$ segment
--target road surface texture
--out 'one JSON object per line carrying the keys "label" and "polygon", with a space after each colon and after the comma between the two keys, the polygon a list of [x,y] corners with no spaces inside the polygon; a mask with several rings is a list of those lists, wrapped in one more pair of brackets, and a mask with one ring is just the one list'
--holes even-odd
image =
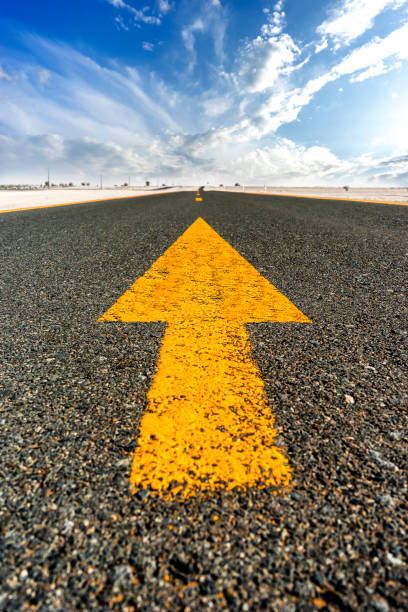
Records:
{"label": "road surface texture", "polygon": [[[351,610],[383,612],[408,609],[407,550],[407,337],[406,282],[408,207],[271,196],[203,192],[203,202],[195,202],[195,193],[181,193],[0,214],[2,380],[0,390],[0,610],[272,610],[276,611]],[[132,495],[128,483],[140,422],[144,415],[166,323],[96,322],[137,279],[200,217],[289,299],[312,323],[259,323],[247,325],[253,354],[260,370],[278,433],[277,442],[292,468],[291,490],[276,495],[273,487],[202,492],[185,500],[154,495],[142,488]]]}

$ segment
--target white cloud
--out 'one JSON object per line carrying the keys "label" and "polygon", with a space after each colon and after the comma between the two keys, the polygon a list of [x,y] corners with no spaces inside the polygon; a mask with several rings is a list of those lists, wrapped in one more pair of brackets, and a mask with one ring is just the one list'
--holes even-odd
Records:
{"label": "white cloud", "polygon": [[[14,86],[7,84],[7,92],[0,107],[0,120],[12,133],[33,135],[51,132],[58,133],[67,138],[78,138],[84,135],[94,139],[99,139],[101,134],[112,140],[127,146],[132,141],[144,146],[153,131],[175,130],[179,127],[166,109],[166,98],[156,101],[157,93],[153,84],[148,89],[145,82],[141,86],[139,74],[132,68],[108,68],[100,65],[90,58],[69,47],[37,38],[29,39],[35,50],[48,58],[50,62],[58,58],[58,73],[54,69],[52,81],[52,90],[45,95],[38,82],[38,68],[32,69],[26,66],[16,69],[16,82]],[[28,77],[31,72],[36,76],[35,80]]]}
{"label": "white cloud", "polygon": [[0,65],[0,79],[2,78],[6,80],[12,80],[12,77],[5,72]]}
{"label": "white cloud", "polygon": [[360,70],[375,66],[384,60],[391,57],[398,59],[408,59],[408,47],[407,43],[408,31],[408,22],[400,28],[395,30],[386,37],[382,39],[376,38],[350,53],[350,54],[331,71],[335,74],[340,75],[351,74]]}
{"label": "white cloud", "polygon": [[40,84],[44,85],[48,83],[51,77],[51,73],[49,70],[45,69],[41,69],[39,72],[38,77]]}
{"label": "white cloud", "polygon": [[[327,84],[346,77],[353,81],[361,81],[397,67],[408,58],[408,23],[381,39],[375,38],[337,60],[328,52],[316,58],[316,53],[330,37],[304,45],[283,31],[285,20],[283,1],[276,3],[268,12],[258,36],[242,44],[242,52],[229,64],[223,62],[225,29],[228,23],[228,12],[218,1],[200,0],[191,22],[184,24],[179,42],[182,55],[188,57],[191,71],[198,62],[197,54],[204,44],[214,45],[216,63],[211,55],[212,87],[204,91],[194,77],[195,88],[185,92],[171,72],[165,76],[120,65],[118,60],[99,63],[67,46],[31,37],[31,56],[41,64],[11,64],[13,77],[3,76],[4,102],[0,107],[0,120],[9,139],[1,152],[0,170],[3,174],[17,167],[38,171],[49,165],[64,172],[66,179],[74,180],[83,173],[103,173],[106,177],[126,173],[154,174],[175,179],[214,176],[218,182],[238,181],[262,184],[343,184],[375,177],[379,181],[399,182],[405,162],[394,162],[406,154],[407,133],[403,134],[400,119],[395,119],[396,134],[391,137],[391,123],[376,128],[377,136],[386,135],[385,144],[375,145],[382,153],[391,141],[399,153],[387,158],[364,157],[348,160],[341,159],[325,146],[304,147],[275,135],[280,126],[301,119],[300,113]],[[388,95],[393,118],[403,117],[405,96],[394,84]],[[121,11],[129,24],[135,14],[124,0],[111,0],[111,4]],[[165,15],[158,0],[154,1],[155,12],[147,7],[139,9],[146,18]],[[154,44],[144,41],[142,36],[138,44],[150,52]],[[303,66],[314,58],[316,63],[309,70]],[[391,101],[392,91],[399,92],[401,98]],[[375,149],[370,134],[365,145]],[[342,94],[346,105],[350,86]],[[47,69],[52,65],[52,79]],[[343,80],[333,90],[336,94]]]}
{"label": "white cloud", "polygon": [[241,52],[238,74],[240,81],[240,86],[246,93],[257,94],[277,86],[281,78],[288,76],[308,62],[309,58],[295,65],[296,60],[300,57],[302,50],[288,33],[283,33],[285,18],[283,9],[284,1],[279,0],[272,10],[264,9],[268,21],[261,26],[259,35],[255,38],[246,42]]}
{"label": "white cloud", "polygon": [[[239,121],[228,126],[210,130],[194,138],[193,142],[195,150],[204,150],[208,145],[217,146],[253,142],[267,135],[273,134],[283,125],[297,120],[302,109],[309,104],[316,94],[329,83],[338,79],[342,76],[351,75],[353,79],[369,77],[372,71],[378,70],[377,66],[390,57],[394,60],[392,67],[400,65],[394,62],[408,57],[408,49],[404,42],[408,37],[408,24],[406,24],[383,39],[375,39],[352,52],[329,71],[308,81],[305,86],[291,89],[279,88],[262,104],[249,111],[250,103],[246,98],[241,97],[240,107],[245,114]],[[259,69],[254,70],[255,63],[252,57],[244,65],[240,77],[246,80],[246,91],[253,92],[263,91],[276,81],[285,70],[285,66],[280,61],[268,63],[262,55],[263,62],[259,60]],[[293,72],[296,67],[288,62],[289,69]],[[286,36],[282,35],[279,40]]]}
{"label": "white cloud", "polygon": [[122,0],[106,0],[115,7],[118,8],[128,8],[128,5]]}
{"label": "white cloud", "polygon": [[204,109],[205,114],[209,117],[216,117],[223,114],[228,111],[231,107],[231,101],[224,97],[215,97],[213,98],[209,98],[202,101],[202,105]]}
{"label": "white cloud", "polygon": [[159,10],[162,14],[166,14],[167,13],[171,10],[173,6],[169,1],[170,0],[158,0],[158,6]]}
{"label": "white cloud", "polygon": [[293,185],[297,184],[308,185],[337,183],[352,169],[352,164],[339,159],[325,147],[306,147],[300,146],[287,139],[277,139],[275,146],[257,148],[238,156],[234,159],[230,159],[225,168],[229,174],[235,173],[239,180],[251,184],[258,182],[275,185]]}
{"label": "white cloud", "polygon": [[328,47],[328,43],[327,39],[325,39],[320,43],[316,44],[315,49],[315,53],[317,54],[324,50]]}
{"label": "white cloud", "polygon": [[190,55],[189,60],[189,69],[192,70],[196,63],[197,57],[195,47],[195,32],[202,32],[205,28],[204,23],[201,18],[197,18],[193,23],[186,27],[182,31],[182,37],[186,48]]}
{"label": "white cloud", "polygon": [[[196,15],[194,21],[182,28],[181,33],[183,42],[189,54],[188,59],[188,67],[191,72],[197,63],[196,40],[196,34],[206,32],[206,38],[212,39],[215,55],[219,63],[223,62],[225,58],[224,49],[224,41],[227,24],[227,14],[224,8],[218,0],[206,0],[199,11],[195,11]],[[220,66],[217,66],[217,72],[220,72]],[[205,60],[208,61],[208,56]]]}
{"label": "white cloud", "polygon": [[330,37],[338,48],[343,44],[348,44],[373,26],[375,18],[383,11],[387,8],[397,8],[404,4],[405,0],[341,0],[341,3],[333,10],[330,18],[326,20],[317,28],[317,32],[325,38]]}
{"label": "white cloud", "polygon": [[350,82],[361,82],[369,78],[373,77],[378,76],[387,72],[392,68],[387,68],[382,60],[376,64],[365,70],[356,76],[352,76],[350,79]]}
{"label": "white cloud", "polygon": [[160,25],[161,23],[161,19],[153,14],[148,14],[149,9],[150,7],[146,6],[141,9],[136,9],[132,6],[122,0],[107,0],[108,3],[119,9],[125,9],[133,14],[134,22],[142,22],[147,24]]}
{"label": "white cloud", "polygon": [[287,139],[277,138],[274,143],[268,146],[238,144],[234,149],[210,142],[203,142],[199,148],[194,138],[176,135],[166,140],[155,138],[142,149],[132,144],[125,146],[113,141],[86,137],[64,138],[57,134],[45,134],[11,139],[4,137],[0,162],[0,182],[8,182],[10,176],[21,176],[16,169],[15,159],[19,160],[19,167],[30,168],[31,175],[23,177],[27,181],[39,182],[43,175],[45,167],[51,165],[54,176],[58,176],[60,180],[93,180],[102,173],[108,182],[114,182],[125,174],[137,175],[136,180],[142,181],[152,175],[158,174],[171,180],[195,182],[209,175],[217,182],[231,184],[237,180],[246,184],[291,185],[340,185],[352,182],[359,184],[397,185],[408,178],[408,157],[407,150],[385,157],[376,158],[371,155],[365,155],[349,160],[344,160],[333,154],[328,148],[319,146],[304,147]]}
{"label": "white cloud", "polygon": [[134,18],[136,22],[140,21],[147,24],[159,25],[161,24],[161,20],[160,18],[153,15],[149,15],[146,13],[149,7],[145,7],[141,10],[136,10],[131,7]]}
{"label": "white cloud", "polygon": [[116,16],[114,20],[115,22],[115,24],[118,30],[120,30],[122,29],[126,31],[129,31],[129,28],[125,23],[122,17],[122,16],[118,15],[120,16]]}
{"label": "white cloud", "polygon": [[260,33],[256,38],[247,42],[242,53],[242,63],[239,73],[247,93],[258,93],[274,87],[279,77],[290,74],[295,68],[294,63],[301,51],[289,34],[283,32],[285,17],[283,9],[284,1],[279,0],[275,4],[273,10],[263,9],[269,21],[261,26]]}
{"label": "white cloud", "polygon": [[[271,131],[275,131],[282,125],[296,120],[302,108],[309,104],[315,94],[327,84],[336,80],[342,76],[353,75],[350,80],[354,81],[363,80],[394,68],[401,66],[400,60],[408,59],[408,47],[406,43],[408,36],[408,23],[382,39],[375,39],[355,50],[325,74],[308,81],[304,87],[274,94],[259,108],[256,126],[259,137]],[[383,62],[390,58],[400,61],[392,63],[386,68]],[[250,128],[252,132],[254,128],[252,124]]]}
{"label": "white cloud", "polygon": [[240,75],[247,84],[247,89],[250,93],[261,92],[273,87],[280,76],[288,73],[293,69],[293,65],[300,52],[299,48],[288,34],[281,34],[279,37],[273,36],[266,38],[259,37],[252,42],[247,58],[246,63],[240,71]]}

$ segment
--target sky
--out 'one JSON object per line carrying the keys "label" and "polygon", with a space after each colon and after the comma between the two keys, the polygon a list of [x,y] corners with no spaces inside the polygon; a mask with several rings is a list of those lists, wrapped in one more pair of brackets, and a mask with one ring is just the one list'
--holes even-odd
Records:
{"label": "sky", "polygon": [[101,174],[105,184],[143,184],[148,179],[153,184],[235,184],[283,186],[408,186],[408,0],[155,0],[0,0],[0,183],[43,183],[50,168],[51,182],[98,183]]}

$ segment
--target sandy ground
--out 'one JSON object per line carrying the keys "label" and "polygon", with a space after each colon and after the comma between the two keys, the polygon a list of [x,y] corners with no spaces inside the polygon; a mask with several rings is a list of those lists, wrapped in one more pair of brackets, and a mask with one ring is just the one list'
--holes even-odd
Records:
{"label": "sandy ground", "polygon": [[[102,189],[86,188],[67,188],[44,190],[39,189],[33,190],[0,190],[0,211],[14,210],[24,208],[31,208],[79,202],[93,201],[133,196],[182,191],[194,191],[197,186],[179,186],[165,189],[139,187],[127,188],[106,188]],[[228,186],[223,187],[205,186],[205,190],[215,190],[233,192],[261,193],[344,199],[376,201],[393,203],[408,204],[408,188],[351,188],[347,191],[340,187],[300,187]]]}
{"label": "sandy ground", "polygon": [[337,198],[342,199],[375,201],[408,204],[408,188],[380,188],[358,187],[350,187],[347,192],[341,187],[276,187],[254,186],[240,186],[238,187],[226,186],[224,187],[212,187],[211,189],[223,191],[232,191],[252,193],[262,193],[303,196],[326,198]]}
{"label": "sandy ground", "polygon": [[171,187],[166,189],[135,187],[133,188],[106,188],[102,189],[88,188],[67,188],[24,190],[0,190],[0,211],[14,210],[24,208],[31,208],[79,202],[93,201],[124,197],[181,191],[194,191],[197,187]]}

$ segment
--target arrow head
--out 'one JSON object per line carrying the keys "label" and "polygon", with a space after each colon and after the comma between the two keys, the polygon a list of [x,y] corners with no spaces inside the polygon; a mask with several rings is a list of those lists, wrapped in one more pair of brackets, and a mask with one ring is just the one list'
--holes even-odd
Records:
{"label": "arrow head", "polygon": [[198,218],[184,233],[151,267],[144,275],[137,280],[98,321],[146,322],[161,321],[165,322],[226,320],[244,323],[257,322],[311,322],[308,318],[298,309],[231,246],[212,229],[202,218]]}

